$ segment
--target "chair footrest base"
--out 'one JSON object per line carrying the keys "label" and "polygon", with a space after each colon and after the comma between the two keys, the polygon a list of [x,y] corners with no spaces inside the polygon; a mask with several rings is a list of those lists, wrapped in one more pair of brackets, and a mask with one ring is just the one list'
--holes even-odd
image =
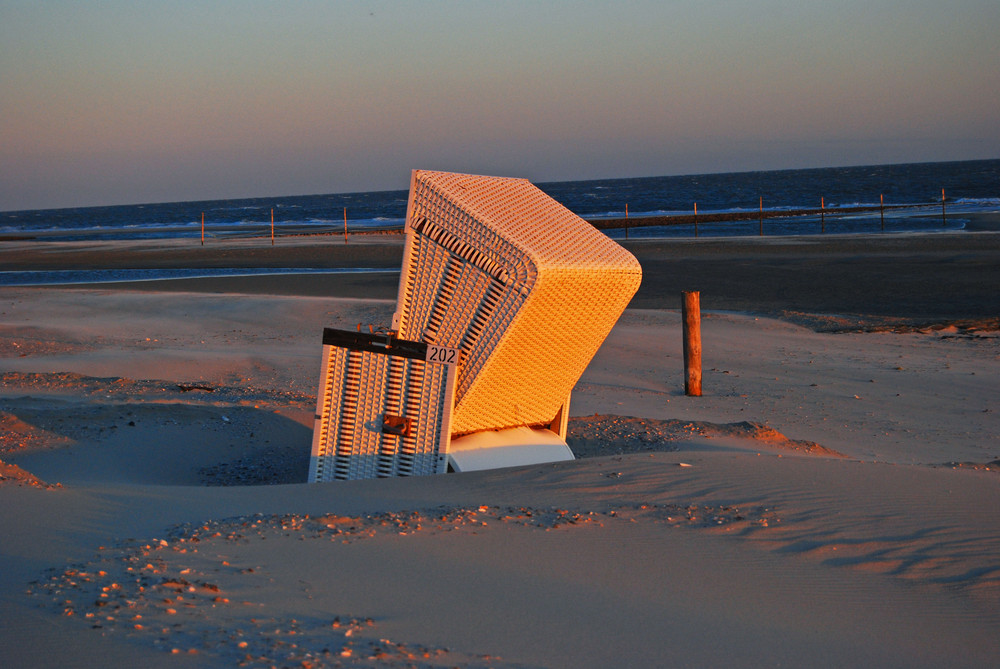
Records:
{"label": "chair footrest base", "polygon": [[551,430],[518,427],[500,430],[479,432],[452,439],[448,453],[449,471],[463,472],[565,461],[576,459],[564,440]]}

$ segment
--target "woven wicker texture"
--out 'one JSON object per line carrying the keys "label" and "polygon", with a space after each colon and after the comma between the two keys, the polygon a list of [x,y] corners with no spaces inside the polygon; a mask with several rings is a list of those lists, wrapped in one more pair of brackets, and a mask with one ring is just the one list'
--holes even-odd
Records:
{"label": "woven wicker texture", "polygon": [[[309,482],[440,473],[445,472],[449,414],[453,401],[454,383],[448,381],[454,367],[427,363],[422,360],[324,344],[322,374],[320,383],[309,476]],[[408,418],[412,426],[406,435],[389,434],[382,430],[386,415]]]}
{"label": "woven wicker texture", "polygon": [[415,170],[412,176],[407,215],[407,237],[395,324],[400,337],[461,349],[462,354],[451,431],[456,435],[489,429],[550,423],[639,286],[642,268],[631,254],[524,179],[501,178]]}

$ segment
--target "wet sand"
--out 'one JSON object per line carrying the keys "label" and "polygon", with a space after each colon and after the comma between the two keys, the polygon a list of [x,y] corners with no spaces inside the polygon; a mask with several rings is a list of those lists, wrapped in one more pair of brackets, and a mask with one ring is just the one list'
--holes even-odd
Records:
{"label": "wet sand", "polygon": [[[650,240],[624,242],[643,265],[644,279],[631,308],[676,308],[682,291],[700,290],[703,309],[750,312],[788,319],[821,328],[931,327],[954,322],[990,322],[1000,316],[1000,235],[997,215],[980,215],[970,220],[969,231],[913,234]],[[400,267],[403,239],[396,235],[354,236],[347,244],[339,237],[296,237],[279,239],[273,247],[267,239],[224,240],[200,246],[196,240],[173,240],[98,242],[8,242],[0,245],[0,265],[7,269],[191,268],[285,267],[290,268],[380,268],[395,272]],[[183,279],[115,284],[129,290],[235,292],[239,293],[395,299],[399,274],[383,273],[367,275],[280,275],[202,279]],[[815,313],[838,317],[816,319]]]}

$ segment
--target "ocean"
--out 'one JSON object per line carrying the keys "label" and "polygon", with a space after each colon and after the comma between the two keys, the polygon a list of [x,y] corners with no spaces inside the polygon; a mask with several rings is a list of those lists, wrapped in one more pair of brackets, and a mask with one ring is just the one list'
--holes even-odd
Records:
{"label": "ocean", "polygon": [[[1000,210],[1000,160],[992,160],[806,169],[538,183],[538,187],[578,215],[601,227],[601,220],[627,217],[638,225],[643,217],[691,215],[696,204],[699,215],[763,211],[770,217],[761,225],[755,220],[702,223],[697,230],[700,236],[831,234],[956,229],[964,227],[963,214]],[[272,212],[275,234],[343,233],[345,224],[350,232],[402,229],[408,195],[405,190],[75,208],[0,212],[0,238],[84,239],[99,235],[105,238],[161,238],[200,237],[203,217],[206,238],[234,235],[270,235]],[[606,231],[611,237],[669,237],[694,235],[694,225],[659,225]],[[825,211],[822,220],[816,215],[769,218],[784,211],[819,208],[822,200]],[[887,206],[883,216],[877,209],[881,200]],[[857,207],[876,207],[868,211],[858,211]]]}

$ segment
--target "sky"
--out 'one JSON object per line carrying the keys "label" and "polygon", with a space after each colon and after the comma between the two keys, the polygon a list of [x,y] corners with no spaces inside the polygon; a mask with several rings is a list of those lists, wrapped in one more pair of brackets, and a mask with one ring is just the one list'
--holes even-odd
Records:
{"label": "sky", "polygon": [[0,0],[0,211],[10,210],[405,189],[414,168],[530,178],[534,182],[871,164],[1000,158],[1000,2],[990,0],[843,0],[837,3],[799,0],[517,1],[360,0],[356,2],[314,1]]}

